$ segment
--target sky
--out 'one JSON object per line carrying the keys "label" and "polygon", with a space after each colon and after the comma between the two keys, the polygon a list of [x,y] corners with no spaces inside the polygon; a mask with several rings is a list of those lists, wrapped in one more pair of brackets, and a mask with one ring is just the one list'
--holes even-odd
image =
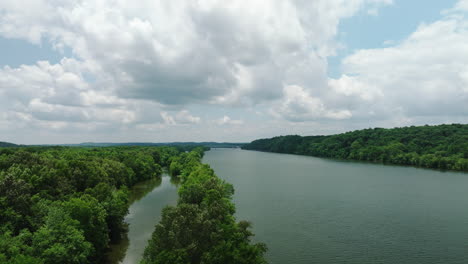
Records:
{"label": "sky", "polygon": [[214,0],[76,0],[1,0],[0,5],[0,140],[22,144],[48,144],[94,142],[159,142],[192,141],[246,142],[259,138],[290,134],[309,135],[335,134],[356,129],[450,123],[468,123],[468,0],[234,0],[230,1]]}

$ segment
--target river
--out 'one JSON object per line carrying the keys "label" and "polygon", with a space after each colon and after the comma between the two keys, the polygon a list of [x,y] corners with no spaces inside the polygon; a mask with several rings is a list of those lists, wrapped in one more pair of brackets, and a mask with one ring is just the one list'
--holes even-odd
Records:
{"label": "river", "polygon": [[[404,167],[330,160],[304,156],[268,153],[235,149],[213,149],[205,153],[203,161],[211,166],[219,177],[233,184],[235,189],[234,201],[236,205],[238,220],[250,220],[253,224],[254,240],[266,243],[269,248],[267,258],[270,264],[337,264],[341,263],[360,264],[374,263],[387,264],[468,264],[468,174]],[[163,177],[163,183],[130,207],[129,226],[129,242],[127,264],[139,258],[153,230],[161,208],[167,204],[174,204],[177,198],[175,186]],[[144,226],[137,221],[149,223]]]}
{"label": "river", "polygon": [[114,264],[120,263],[125,264],[136,264],[141,260],[144,250],[154,230],[155,225],[160,221],[162,209],[168,205],[175,205],[178,197],[176,184],[172,183],[168,175],[163,175],[161,179],[155,179],[139,183],[132,187],[130,194],[130,205],[128,214],[125,218],[125,221],[128,225],[128,232],[119,244],[111,245],[111,251],[108,258],[108,264]]}

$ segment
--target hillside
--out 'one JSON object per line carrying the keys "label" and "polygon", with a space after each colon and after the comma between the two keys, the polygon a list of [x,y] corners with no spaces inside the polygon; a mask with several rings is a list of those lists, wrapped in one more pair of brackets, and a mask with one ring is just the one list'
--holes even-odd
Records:
{"label": "hillside", "polygon": [[274,137],[269,139],[259,139],[243,146],[243,149],[282,153],[306,155],[321,157],[375,162],[402,165],[406,165],[447,170],[468,171],[468,124],[452,124],[451,125],[423,126],[415,126],[387,129],[381,128],[367,129],[326,136],[301,136],[295,135]]}
{"label": "hillside", "polygon": [[6,142],[1,142],[0,140],[0,147],[17,147],[18,145],[12,143]]}

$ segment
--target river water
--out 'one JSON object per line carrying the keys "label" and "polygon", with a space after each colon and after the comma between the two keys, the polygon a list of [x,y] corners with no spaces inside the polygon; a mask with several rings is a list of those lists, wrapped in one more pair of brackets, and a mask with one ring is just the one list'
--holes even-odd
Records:
{"label": "river water", "polygon": [[233,184],[236,192],[234,198],[237,209],[237,218],[251,221],[257,241],[265,242],[269,248],[267,257],[271,264],[334,264],[341,263],[364,264],[368,263],[403,264],[468,264],[468,174],[414,168],[350,162],[343,162],[303,156],[267,153],[234,149],[213,149],[205,154],[204,162],[209,164],[220,177]]}
{"label": "river water", "polygon": [[162,179],[155,179],[139,183],[132,187],[130,194],[130,201],[129,214],[124,218],[128,225],[128,232],[125,238],[116,245],[112,245],[108,260],[109,264],[115,264],[119,263],[126,264],[136,264],[141,260],[144,250],[154,230],[155,225],[161,220],[161,212],[164,207],[168,205],[175,205],[178,197],[176,184],[172,183],[168,175],[163,175]]}
{"label": "river water", "polygon": [[[205,153],[204,161],[211,166],[218,176],[233,184],[236,191],[234,198],[238,220],[250,220],[253,224],[254,240],[266,243],[269,248],[267,257],[270,264],[337,264],[341,263],[358,264],[464,264],[468,263],[468,174],[403,167],[330,160],[303,156],[267,153],[234,149],[213,149]],[[144,184],[126,219],[129,224],[128,242],[120,244],[119,254],[113,254],[124,263],[138,263],[155,225],[159,220],[161,209],[168,204],[175,204],[177,197],[176,187],[166,176],[160,184]]]}

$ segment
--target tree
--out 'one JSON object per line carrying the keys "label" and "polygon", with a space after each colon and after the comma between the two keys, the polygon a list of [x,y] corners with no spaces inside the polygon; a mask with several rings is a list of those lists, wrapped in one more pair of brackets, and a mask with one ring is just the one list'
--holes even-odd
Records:
{"label": "tree", "polygon": [[33,244],[34,254],[44,260],[44,263],[57,264],[74,264],[87,263],[87,259],[91,255],[92,249],[92,244],[85,240],[83,232],[79,227],[80,223],[70,217],[68,213],[64,209],[57,207],[52,207],[47,216],[45,225],[33,234]]}
{"label": "tree", "polygon": [[32,235],[27,229],[23,229],[17,236],[13,236],[10,231],[3,232],[3,234],[0,234],[0,263],[28,264],[42,264],[43,260],[37,257],[33,256],[33,250],[31,246]]}
{"label": "tree", "polygon": [[63,203],[63,207],[66,213],[73,219],[78,221],[79,227],[83,232],[85,239],[92,244],[95,250],[94,256],[102,256],[102,252],[108,247],[109,240],[108,229],[106,221],[107,213],[103,206],[95,198],[88,194],[84,194],[79,198],[73,198]]}
{"label": "tree", "polygon": [[29,217],[31,213],[31,185],[20,178],[24,176],[24,171],[18,167],[12,166],[6,173],[1,171],[0,176],[0,224],[5,225],[9,224],[15,232],[18,232],[19,230],[30,226]]}

